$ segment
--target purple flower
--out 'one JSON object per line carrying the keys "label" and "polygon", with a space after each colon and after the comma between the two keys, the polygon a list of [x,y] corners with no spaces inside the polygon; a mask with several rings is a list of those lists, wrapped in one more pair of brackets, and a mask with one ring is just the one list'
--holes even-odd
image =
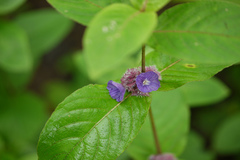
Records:
{"label": "purple flower", "polygon": [[150,71],[149,72],[141,73],[141,74],[137,76],[136,81],[137,86],[140,91],[146,93],[153,91],[159,90],[158,89],[160,86],[159,78],[158,74],[154,73],[156,72]]}
{"label": "purple flower", "polygon": [[122,85],[122,84],[117,83],[111,80],[110,80],[107,85],[107,88],[109,91],[110,96],[114,99],[119,102],[123,100],[125,92],[125,89]]}
{"label": "purple flower", "polygon": [[154,155],[149,158],[149,160],[177,160],[174,156],[174,155],[167,153],[165,154],[160,155],[162,154],[159,155]]}

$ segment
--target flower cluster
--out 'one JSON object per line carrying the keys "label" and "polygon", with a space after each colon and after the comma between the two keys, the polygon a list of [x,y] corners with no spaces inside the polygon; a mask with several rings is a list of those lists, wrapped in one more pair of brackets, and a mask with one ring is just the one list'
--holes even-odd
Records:
{"label": "flower cluster", "polygon": [[149,67],[145,67],[145,73],[141,73],[141,67],[136,68],[128,69],[121,79],[121,84],[114,82],[110,80],[108,83],[107,89],[109,90],[109,93],[112,98],[117,100],[118,102],[122,101],[124,97],[125,91],[131,92],[132,96],[149,96],[149,92],[158,90],[160,86],[160,84],[159,80],[161,80],[161,76],[155,66],[147,66]]}
{"label": "flower cluster", "polygon": [[177,160],[174,155],[170,154],[171,153],[168,153],[164,154],[154,155],[149,158],[149,160]]}

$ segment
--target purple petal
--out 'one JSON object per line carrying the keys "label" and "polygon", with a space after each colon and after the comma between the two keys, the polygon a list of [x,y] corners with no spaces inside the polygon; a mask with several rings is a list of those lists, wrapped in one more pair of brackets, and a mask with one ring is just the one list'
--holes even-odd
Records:
{"label": "purple petal", "polygon": [[145,93],[158,90],[159,86],[160,88],[160,83],[158,79],[159,77],[155,72],[151,71],[143,73],[141,73],[141,74],[137,76],[136,81],[137,86],[140,91]]}
{"label": "purple petal", "polygon": [[110,80],[107,85],[107,89],[109,90],[109,93],[112,98],[117,100],[119,102],[123,100],[125,92],[125,89],[122,85],[111,80]]}

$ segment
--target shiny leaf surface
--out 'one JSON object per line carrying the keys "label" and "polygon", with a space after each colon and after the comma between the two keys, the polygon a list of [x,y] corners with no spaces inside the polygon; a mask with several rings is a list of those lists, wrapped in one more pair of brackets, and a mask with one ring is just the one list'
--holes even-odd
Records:
{"label": "shiny leaf surface", "polygon": [[109,160],[116,159],[124,150],[135,137],[139,131],[147,115],[149,107],[151,102],[149,97],[143,97],[127,96],[125,100],[119,103],[110,97],[105,85],[89,85],[78,90],[65,99],[57,108],[48,121],[41,134],[38,147],[38,152],[39,160],[48,159],[54,159],[58,160],[69,159],[93,159],[100,160],[104,159]]}

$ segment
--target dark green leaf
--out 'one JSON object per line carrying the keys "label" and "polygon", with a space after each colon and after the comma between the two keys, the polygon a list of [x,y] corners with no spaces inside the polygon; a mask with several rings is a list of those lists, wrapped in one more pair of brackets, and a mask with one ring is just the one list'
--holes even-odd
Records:
{"label": "dark green leaf", "polygon": [[22,29],[15,25],[9,22],[1,21],[0,22],[0,67],[8,71],[15,72],[26,72],[31,70],[32,66],[32,58],[30,54],[30,50],[27,37],[25,33]]}
{"label": "dark green leaf", "polygon": [[39,160],[48,159],[56,160],[71,159],[93,159],[100,160],[104,159],[109,160],[116,159],[124,150],[135,137],[139,131],[147,115],[149,107],[151,102],[149,97],[136,97],[134,96],[126,97],[125,100],[119,103],[110,97],[105,85],[89,85],[78,90],[65,99],[57,108],[48,121],[41,134],[38,146],[38,152]]}
{"label": "dark green leaf", "polygon": [[16,9],[27,0],[1,0],[0,3],[0,14],[6,14]]}
{"label": "dark green leaf", "polygon": [[240,141],[240,113],[238,113],[234,116],[233,116],[225,121],[219,128],[214,136],[214,141],[213,145],[216,151],[221,154],[228,154],[239,153],[240,151],[240,143],[236,143]]}
{"label": "dark green leaf", "polygon": [[208,151],[205,151],[204,148],[204,139],[199,135],[195,132],[191,131],[188,137],[188,140],[187,145],[184,151],[180,157],[185,160],[213,160],[214,158],[214,154]]}
{"label": "dark green leaf", "polygon": [[165,54],[160,53],[153,51],[146,56],[146,65],[156,65],[156,66],[160,72],[161,71],[162,78],[161,83],[161,87],[158,89],[161,91],[171,90],[179,87],[189,82],[196,81],[202,81],[208,79],[225,68],[229,66],[225,65],[207,64],[199,63],[193,63],[192,61],[184,60],[180,60],[176,58],[173,58]]}
{"label": "dark green leaf", "polygon": [[30,46],[35,60],[38,59],[45,53],[54,47],[60,42],[63,40],[63,39],[69,32],[72,29],[73,23],[55,11],[51,9],[44,9],[40,10],[27,12],[18,16],[15,20],[16,23],[25,30],[29,38]]}
{"label": "dark green leaf", "polygon": [[10,145],[13,147],[10,149],[14,149],[18,152],[26,151],[26,150],[30,143],[38,139],[37,138],[40,130],[43,126],[43,124],[47,118],[47,116],[45,112],[45,105],[43,101],[36,96],[32,94],[28,93],[26,93],[13,97],[8,96],[9,100],[2,104],[0,108],[0,133],[4,135],[4,137],[6,137],[8,141],[8,145]]}
{"label": "dark green leaf", "polygon": [[88,25],[92,18],[101,10],[105,7],[113,3],[124,3],[129,4],[128,0],[74,0],[70,1],[60,0],[48,0],[49,3],[54,7],[61,13],[66,16],[84,25]]}
{"label": "dark green leaf", "polygon": [[[166,92],[154,92],[153,94],[152,107],[153,115],[155,122],[156,127],[159,140],[159,142],[161,145],[162,152],[172,153],[178,156],[182,152],[186,143],[186,134],[188,133],[189,125],[189,111],[180,92],[177,90]],[[136,138],[133,142],[128,148],[128,154],[137,160],[146,160],[151,155],[156,153],[155,145],[153,137],[152,129],[151,127],[149,117],[144,124],[140,132]]]}
{"label": "dark green leaf", "polygon": [[211,79],[205,81],[199,82],[192,82],[187,84],[180,88],[184,95],[187,102],[190,106],[202,106],[207,105],[221,101],[229,95],[229,90],[226,85],[225,85],[219,80],[215,78],[211,78]]}
{"label": "dark green leaf", "polygon": [[152,47],[159,51],[176,57],[198,62],[204,63],[227,64],[232,64],[240,61],[240,32],[239,28],[240,24],[240,6],[235,4],[217,1],[211,1],[209,2],[195,2],[178,5],[164,12],[159,18],[158,26],[149,43]]}
{"label": "dark green leaf", "polygon": [[138,9],[141,10],[145,9],[147,11],[156,11],[160,9],[165,6],[169,1],[170,3],[170,0],[130,0],[133,5]]}
{"label": "dark green leaf", "polygon": [[88,28],[84,37],[85,57],[87,63],[91,78],[95,80],[106,70],[114,67],[123,61],[131,55],[140,48],[143,43],[147,40],[154,28],[156,23],[156,14],[152,12],[148,12],[144,13],[138,11],[134,9],[129,6],[122,4],[113,4],[100,12],[93,20],[90,24]]}

